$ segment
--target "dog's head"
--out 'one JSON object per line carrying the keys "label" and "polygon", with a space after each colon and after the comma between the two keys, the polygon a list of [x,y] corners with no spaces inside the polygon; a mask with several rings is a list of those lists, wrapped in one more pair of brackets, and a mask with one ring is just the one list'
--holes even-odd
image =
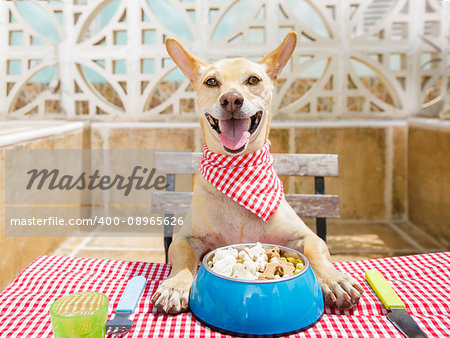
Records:
{"label": "dog's head", "polygon": [[204,141],[210,150],[216,153],[234,155],[253,152],[261,148],[268,139],[270,116],[270,105],[275,81],[288,61],[296,46],[297,36],[295,32],[289,32],[281,45],[257,63],[242,58],[222,60],[209,64],[188,53],[175,39],[167,39],[166,47],[170,56],[189,80],[197,95],[197,102],[199,109]]}

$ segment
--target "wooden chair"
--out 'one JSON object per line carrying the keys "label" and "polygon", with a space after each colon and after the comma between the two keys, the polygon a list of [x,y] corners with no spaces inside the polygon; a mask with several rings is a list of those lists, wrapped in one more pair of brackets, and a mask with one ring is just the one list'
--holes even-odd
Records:
{"label": "wooden chair", "polygon": [[[324,176],[338,176],[338,156],[327,154],[273,154],[275,169],[279,176],[315,176],[315,194],[286,194],[286,199],[299,216],[316,217],[317,234],[326,242],[326,217],[339,217],[340,213],[339,202],[339,195],[325,195]],[[168,217],[187,214],[192,198],[192,192],[175,192],[175,174],[197,174],[201,153],[181,152],[156,152],[154,161],[157,172],[167,174],[167,187],[166,191],[153,192],[152,199],[152,212],[163,214]],[[167,263],[169,246],[172,241],[173,229],[169,224],[164,227],[164,244]]]}

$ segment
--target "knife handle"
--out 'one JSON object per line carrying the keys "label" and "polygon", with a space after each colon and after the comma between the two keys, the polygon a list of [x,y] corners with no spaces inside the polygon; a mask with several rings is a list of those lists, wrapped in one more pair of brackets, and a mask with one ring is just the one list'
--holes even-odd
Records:
{"label": "knife handle", "polygon": [[375,292],[378,297],[382,302],[386,309],[390,310],[392,307],[397,308],[405,308],[405,305],[400,298],[392,288],[380,271],[373,269],[365,271],[365,276],[370,285]]}
{"label": "knife handle", "polygon": [[144,290],[146,283],[146,278],[142,276],[137,276],[132,278],[131,278],[126,287],[121,297],[117,307],[115,311],[116,313],[120,312],[124,312],[133,313],[140,298]]}

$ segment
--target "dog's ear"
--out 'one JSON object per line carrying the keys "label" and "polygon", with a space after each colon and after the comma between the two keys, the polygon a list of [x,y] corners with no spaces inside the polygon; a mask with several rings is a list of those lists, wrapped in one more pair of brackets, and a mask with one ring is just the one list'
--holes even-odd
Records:
{"label": "dog's ear", "polygon": [[193,83],[197,80],[200,74],[200,70],[202,66],[207,66],[207,63],[197,58],[185,50],[181,44],[176,40],[172,38],[168,38],[165,44],[168,52],[170,56],[177,65],[189,80]]}
{"label": "dog's ear", "polygon": [[297,34],[293,31],[287,34],[282,43],[278,47],[265,57],[257,63],[266,65],[266,71],[273,81],[276,79],[288,61],[294,50],[296,46],[297,40]]}

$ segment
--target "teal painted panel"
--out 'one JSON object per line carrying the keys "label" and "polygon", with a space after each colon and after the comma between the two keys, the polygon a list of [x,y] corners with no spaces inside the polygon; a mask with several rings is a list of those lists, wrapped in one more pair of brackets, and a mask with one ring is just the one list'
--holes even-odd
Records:
{"label": "teal painted panel", "polygon": [[114,64],[115,65],[114,68],[115,68],[114,71],[115,74],[125,74],[127,73],[126,66],[126,61],[124,60],[116,60]]}
{"label": "teal painted panel", "polygon": [[154,14],[162,24],[177,35],[189,41],[193,41],[193,37],[188,25],[185,20],[184,16],[180,13],[180,9],[176,8],[166,1],[162,0],[147,0],[148,3],[151,9]]}
{"label": "teal painted panel", "polygon": [[81,65],[82,70],[89,82],[94,83],[103,83],[107,82],[105,78],[97,72],[88,67]]}
{"label": "teal painted panel", "polygon": [[172,82],[182,82],[186,79],[183,73],[177,68],[168,74],[163,80],[163,81]]}
{"label": "teal painted panel", "polygon": [[8,62],[8,74],[11,75],[20,75],[21,73],[21,69],[22,61],[20,60],[11,60],[9,61]]}
{"label": "teal painted panel", "polygon": [[105,68],[105,61],[103,60],[96,60],[95,62],[103,68]]}
{"label": "teal painted panel", "polygon": [[35,30],[39,33],[46,37],[55,42],[60,42],[61,40],[57,32],[57,30],[50,17],[40,6],[33,2],[27,1],[16,1],[15,3],[19,11],[27,23]]}
{"label": "teal painted panel", "polygon": [[329,38],[329,34],[321,18],[308,2],[304,0],[285,0],[293,14],[300,20],[300,22],[318,34]]}
{"label": "teal painted panel", "polygon": [[45,42],[44,41],[41,37],[35,36],[34,37],[33,35],[31,44],[34,45],[41,45]]}
{"label": "teal painted panel", "polygon": [[57,71],[57,66],[55,65],[53,66],[49,66],[43,69],[34,75],[29,81],[31,83],[46,83],[46,84],[50,83],[55,76]]}
{"label": "teal painted panel", "polygon": [[55,14],[55,15],[61,24],[63,23],[63,14],[62,12],[58,12],[56,13]]}
{"label": "teal painted panel", "polygon": [[11,13],[10,16],[10,22],[13,23],[17,23],[18,22],[15,16]]}
{"label": "teal painted panel", "polygon": [[142,62],[142,72],[145,74],[154,74],[155,72],[155,60],[153,59],[143,59]]}
{"label": "teal painted panel", "polygon": [[362,77],[376,77],[376,73],[368,66],[355,59],[351,59],[351,64],[357,76]]}
{"label": "teal painted panel", "polygon": [[115,34],[114,40],[116,45],[126,45],[127,43],[127,32],[125,31],[116,31]]}
{"label": "teal painted panel", "polygon": [[143,33],[143,44],[147,45],[148,44],[155,44],[156,42],[156,31],[154,30],[144,30]]}
{"label": "teal painted panel", "polygon": [[32,59],[30,60],[29,61],[29,67],[30,69],[41,62],[41,60],[37,59]]}
{"label": "teal painted panel", "polygon": [[22,31],[11,31],[10,34],[10,44],[14,46],[24,45],[24,35]]}
{"label": "teal painted panel", "polygon": [[311,79],[317,79],[321,77],[327,65],[328,61],[329,60],[325,59],[314,63],[309,67],[304,70],[298,77],[298,78]]}
{"label": "teal painted panel", "polygon": [[219,23],[216,30],[213,35],[212,40],[217,40],[225,36],[231,32],[235,28],[241,25],[242,21],[246,19],[256,8],[256,7],[260,2],[257,0],[241,0],[231,7],[222,18]]}
{"label": "teal painted panel", "polygon": [[[186,79],[183,73],[177,68],[168,73],[170,74],[168,74],[162,81],[173,82],[181,82],[185,80]],[[174,65],[174,61],[168,58],[163,60],[163,67],[167,67],[173,65]]]}
{"label": "teal painted panel", "polygon": [[100,15],[100,29],[104,28],[108,23],[116,11],[120,3],[120,0],[115,0],[111,2],[108,5],[103,8],[99,15]]}

